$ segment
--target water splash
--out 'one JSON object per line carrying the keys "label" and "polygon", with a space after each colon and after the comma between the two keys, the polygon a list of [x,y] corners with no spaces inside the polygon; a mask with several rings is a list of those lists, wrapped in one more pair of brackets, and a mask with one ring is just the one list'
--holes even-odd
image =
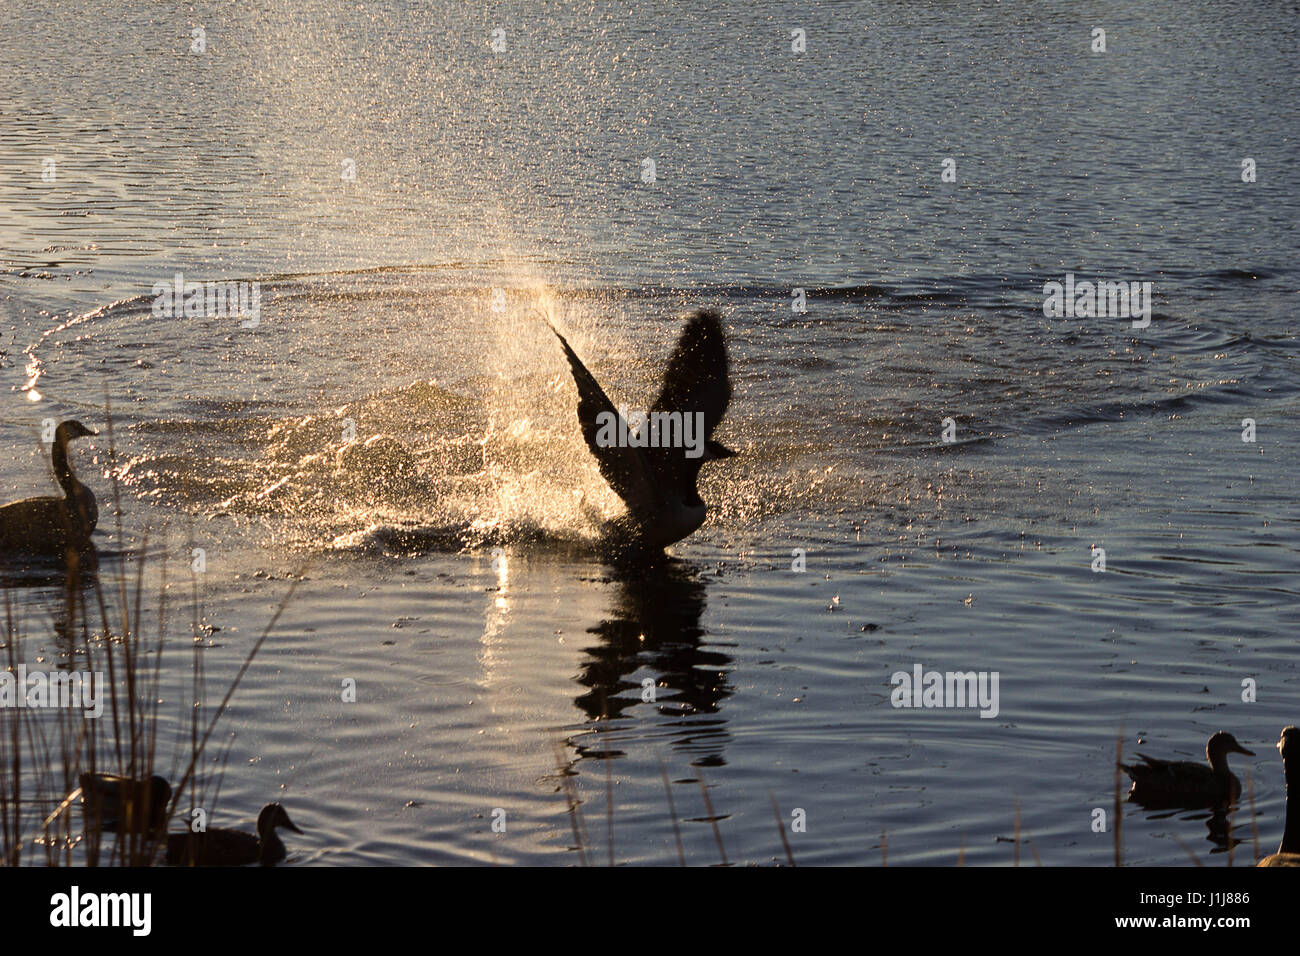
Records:
{"label": "water splash", "polygon": [[[271,283],[260,330],[205,351],[209,333],[200,322],[189,330],[200,341],[181,344],[141,333],[151,319],[137,302],[78,327],[82,350],[105,352],[118,372],[134,372],[127,391],[152,391],[155,405],[164,396],[175,409],[202,413],[134,421],[131,450],[119,475],[137,493],[174,503],[198,515],[261,521],[272,539],[300,547],[384,551],[476,548],[498,543],[550,541],[571,544],[591,540],[597,526],[622,508],[583,443],[576,419],[573,386],[554,337],[540,316],[543,309],[601,362],[620,353],[617,334],[601,326],[599,301],[560,301],[539,285],[509,289],[414,289],[386,281],[377,295],[359,295],[352,276]],[[243,399],[203,393],[229,379],[231,361],[256,390]],[[189,366],[183,395],[175,392],[172,362]],[[277,386],[264,392],[257,383],[270,375]],[[277,345],[255,341],[263,333]]]}

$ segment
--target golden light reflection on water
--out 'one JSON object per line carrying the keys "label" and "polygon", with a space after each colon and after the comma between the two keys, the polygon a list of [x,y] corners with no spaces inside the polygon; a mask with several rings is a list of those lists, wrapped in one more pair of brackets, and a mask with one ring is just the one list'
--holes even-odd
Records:
{"label": "golden light reflection on water", "polygon": [[498,683],[499,674],[506,665],[506,642],[510,619],[510,601],[506,592],[509,576],[508,561],[504,548],[492,548],[491,564],[496,573],[497,588],[485,607],[483,629],[478,657],[481,667],[481,683],[484,688],[490,688]]}
{"label": "golden light reflection on water", "polygon": [[25,367],[27,379],[23,386],[29,402],[37,402],[41,400],[42,396],[35,386],[42,373],[42,365],[39,359],[33,354],[29,353],[28,360]]}

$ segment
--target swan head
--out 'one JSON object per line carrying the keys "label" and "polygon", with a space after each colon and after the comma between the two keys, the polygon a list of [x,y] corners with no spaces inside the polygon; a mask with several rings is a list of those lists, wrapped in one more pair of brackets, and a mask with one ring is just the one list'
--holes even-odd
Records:
{"label": "swan head", "polygon": [[[1282,756],[1285,763],[1287,759],[1287,750],[1289,746],[1293,747],[1300,743],[1300,728],[1293,726],[1287,726],[1282,730],[1280,738],[1276,746]],[[1300,758],[1300,752],[1297,752],[1297,757]]]}

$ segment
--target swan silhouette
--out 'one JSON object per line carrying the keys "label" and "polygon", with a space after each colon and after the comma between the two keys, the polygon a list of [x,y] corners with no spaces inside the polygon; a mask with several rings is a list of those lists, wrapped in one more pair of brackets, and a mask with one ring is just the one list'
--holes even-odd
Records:
{"label": "swan silhouette", "polygon": [[1282,756],[1286,783],[1286,817],[1283,838],[1278,851],[1260,861],[1259,866],[1300,866],[1300,752],[1288,755],[1288,747],[1300,746],[1300,729],[1294,726],[1287,726],[1282,731],[1277,747]]}
{"label": "swan silhouette", "polygon": [[61,557],[69,550],[87,549],[98,518],[98,510],[94,494],[75,477],[68,458],[68,442],[77,438],[98,434],[77,421],[70,420],[60,423],[56,429],[51,455],[53,472],[64,493],[63,497],[35,497],[16,501],[0,506],[0,557],[12,555]]}
{"label": "swan silhouette", "polygon": [[[669,359],[660,393],[640,430],[632,429],[559,331],[550,325],[565,353],[578,393],[577,414],[585,440],[607,482],[625,503],[628,512],[606,528],[606,541],[628,552],[653,553],[690,535],[704,523],[707,509],[696,488],[700,468],[705,462],[731,457],[737,453],[711,439],[730,402],[729,360],[724,332],[717,312],[703,310],[692,313]],[[649,423],[664,424],[671,439],[661,445],[657,431],[642,435]],[[610,440],[613,435],[636,435],[641,443]],[[678,426],[675,441],[669,422]]]}

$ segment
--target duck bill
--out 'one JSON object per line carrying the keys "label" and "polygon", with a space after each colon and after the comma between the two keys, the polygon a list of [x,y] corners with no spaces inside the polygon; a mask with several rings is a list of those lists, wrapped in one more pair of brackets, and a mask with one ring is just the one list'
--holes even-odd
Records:
{"label": "duck bill", "polygon": [[1233,752],[1251,756],[1255,756],[1255,753],[1237,744],[1232,749],[1230,752]]}

